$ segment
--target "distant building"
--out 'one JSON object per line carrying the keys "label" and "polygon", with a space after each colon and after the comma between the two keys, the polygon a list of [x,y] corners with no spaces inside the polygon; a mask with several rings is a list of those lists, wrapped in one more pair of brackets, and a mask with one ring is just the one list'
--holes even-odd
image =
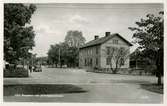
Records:
{"label": "distant building", "polygon": [[[130,51],[130,46],[132,46],[132,44],[126,40],[120,35],[116,33],[114,34],[110,34],[110,32],[106,32],[104,37],[98,38],[100,37],[96,35],[94,39],[95,40],[90,41],[81,47],[80,46],[79,57],[79,67],[84,68],[97,68],[106,69],[110,68],[110,66],[108,62],[108,57],[104,50],[107,50],[109,48],[124,48]],[[125,62],[121,68],[129,68],[129,57]]]}

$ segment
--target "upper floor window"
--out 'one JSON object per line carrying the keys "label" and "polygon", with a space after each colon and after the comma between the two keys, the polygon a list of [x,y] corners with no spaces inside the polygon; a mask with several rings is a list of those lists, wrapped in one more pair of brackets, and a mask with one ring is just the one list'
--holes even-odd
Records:
{"label": "upper floor window", "polygon": [[91,55],[93,55],[93,50],[91,48]]}
{"label": "upper floor window", "polygon": [[122,47],[120,49],[120,54],[124,55],[123,54],[125,53],[125,49],[126,48]]}
{"label": "upper floor window", "polygon": [[114,54],[117,50],[117,48],[116,47],[106,47],[107,56],[108,55],[113,55],[113,52]]}
{"label": "upper floor window", "polygon": [[111,54],[110,53],[110,47],[106,47],[107,51],[107,55]]}
{"label": "upper floor window", "polygon": [[98,47],[96,47],[96,54],[98,54]]}
{"label": "upper floor window", "polygon": [[90,47],[88,50],[88,55],[92,55],[92,49]]}
{"label": "upper floor window", "polygon": [[114,39],[113,42],[113,44],[118,44],[118,40]]}

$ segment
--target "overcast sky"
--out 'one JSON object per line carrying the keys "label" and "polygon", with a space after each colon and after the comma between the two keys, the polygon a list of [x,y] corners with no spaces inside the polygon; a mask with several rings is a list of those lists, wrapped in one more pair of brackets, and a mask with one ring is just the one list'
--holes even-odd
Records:
{"label": "overcast sky", "polygon": [[[131,42],[132,40],[132,35],[133,33],[127,28],[135,26],[135,22],[138,21],[146,16],[146,14],[151,13],[156,14],[160,11],[164,9],[162,4],[37,4],[37,9],[35,13],[33,15],[31,21],[31,25],[33,25],[35,33],[36,33],[35,39],[35,43],[36,45],[33,49],[33,53],[37,53],[37,56],[47,56],[47,52],[49,49],[50,45],[61,42],[63,42],[67,31],[70,30],[77,30],[82,31],[83,35],[86,39],[86,43],[87,42],[94,39],[94,35],[99,35],[99,37],[105,36],[104,35],[106,31],[108,31],[112,33],[118,33],[126,39]],[[131,48],[132,52],[136,46],[135,46]]]}

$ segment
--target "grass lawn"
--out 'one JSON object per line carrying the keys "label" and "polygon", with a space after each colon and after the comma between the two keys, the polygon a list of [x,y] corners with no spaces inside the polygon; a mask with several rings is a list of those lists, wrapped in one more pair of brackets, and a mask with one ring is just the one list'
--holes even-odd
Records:
{"label": "grass lawn", "polygon": [[163,83],[162,85],[152,84],[141,84],[141,88],[145,89],[152,92],[163,94]]}

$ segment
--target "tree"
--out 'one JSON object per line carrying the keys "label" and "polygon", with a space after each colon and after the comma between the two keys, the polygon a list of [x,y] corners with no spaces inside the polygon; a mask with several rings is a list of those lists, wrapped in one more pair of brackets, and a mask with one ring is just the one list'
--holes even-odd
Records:
{"label": "tree", "polygon": [[56,45],[51,45],[51,46],[48,52],[48,58],[50,62],[52,65],[56,65],[56,68],[59,63],[60,67],[63,67],[61,66],[67,64],[67,61],[68,57],[67,59],[68,52],[68,48],[69,48],[67,44],[63,42],[64,43],[54,44]]}
{"label": "tree", "polygon": [[59,61],[59,45],[57,44],[54,45],[51,45],[49,50],[48,53],[48,58],[49,64],[55,65],[53,64],[55,64],[57,68],[57,65]]}
{"label": "tree", "polygon": [[144,52],[140,50],[139,49],[138,47],[135,51],[130,54],[131,68],[139,69],[143,69],[144,70],[140,70],[140,74],[142,74],[144,71],[145,74],[149,74],[148,73],[153,75],[156,73],[154,72],[156,69],[156,65],[155,67],[154,60],[153,62],[150,58],[146,57]]}
{"label": "tree", "polygon": [[71,47],[77,47],[78,48],[84,44],[86,40],[85,39],[82,35],[82,32],[80,31],[75,30],[73,31],[71,30],[67,32],[67,34],[65,38],[65,43],[66,43]]}
{"label": "tree", "polygon": [[140,49],[142,50],[143,56],[147,57],[153,61],[157,68],[156,74],[158,78],[158,84],[161,84],[161,77],[163,74],[163,55],[164,35],[164,25],[163,12],[159,12],[159,16],[155,16],[152,14],[150,14],[146,15],[146,19],[141,19],[140,22],[136,22],[137,27],[130,27],[128,28],[132,31],[134,31],[133,38],[135,38],[135,42],[139,44],[140,45],[139,48]]}
{"label": "tree", "polygon": [[75,67],[79,65],[79,55],[78,57],[79,53],[78,55],[79,51],[79,49],[75,47],[69,47],[67,51],[67,66],[70,67]]}
{"label": "tree", "polygon": [[108,47],[105,51],[105,52],[107,55],[107,64],[111,65],[110,66],[110,68],[113,74],[116,74],[119,70],[121,67],[122,66],[126,63],[126,61],[128,58],[129,54],[129,50],[121,47],[120,48],[112,47]]}
{"label": "tree", "polygon": [[67,59],[68,63],[66,64],[70,67],[73,67],[78,66],[79,62],[79,47],[83,45],[84,43],[85,45],[85,41],[86,41],[84,37],[83,36],[81,31],[73,30],[75,31],[69,30],[71,31],[68,31],[66,36],[65,39],[65,43],[68,44],[69,47],[67,51],[68,52],[67,55]]}
{"label": "tree", "polygon": [[69,46],[65,43],[63,42],[58,45],[60,45],[59,50],[60,55],[59,62],[61,63],[59,63],[62,68],[63,65],[67,65],[67,63],[68,57],[67,59],[68,51]]}
{"label": "tree", "polygon": [[33,27],[29,25],[31,20],[30,20],[32,15],[35,11],[36,10],[36,6],[31,4],[26,6],[23,4],[5,4],[4,7],[4,60],[10,63],[15,64],[21,59],[25,59],[30,57],[32,55],[29,52],[35,44],[34,40],[35,34],[33,30]]}
{"label": "tree", "polygon": [[49,63],[56,64],[56,67],[58,63],[59,64],[61,68],[63,65],[67,65],[67,67],[74,67],[78,66],[79,60],[79,47],[85,43],[85,39],[82,35],[82,32],[76,31],[68,31],[64,42],[58,44],[52,45],[51,46],[48,52],[48,60],[51,62]]}

